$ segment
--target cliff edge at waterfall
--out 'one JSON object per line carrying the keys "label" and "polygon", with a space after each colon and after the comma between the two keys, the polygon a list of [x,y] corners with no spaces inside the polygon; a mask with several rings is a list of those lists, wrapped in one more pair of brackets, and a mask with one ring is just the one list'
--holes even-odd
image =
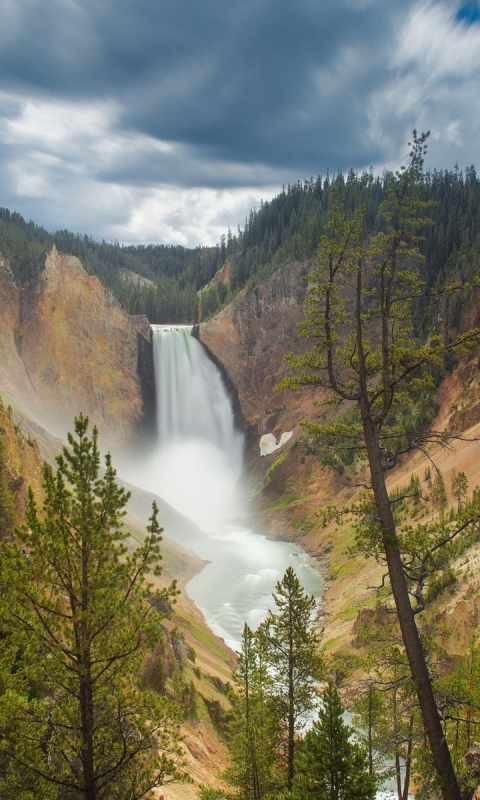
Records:
{"label": "cliff edge at waterfall", "polygon": [[258,454],[258,442],[262,435],[272,433],[279,439],[283,432],[292,430],[306,414],[311,402],[305,393],[295,396],[275,393],[275,387],[289,370],[283,356],[289,351],[302,352],[305,346],[304,341],[297,339],[297,324],[303,317],[303,304],[306,292],[306,283],[302,278],[308,273],[309,265],[306,261],[295,261],[280,268],[263,284],[253,290],[242,290],[230,304],[208,321],[199,325],[199,339],[222,365],[237,392],[249,441]]}
{"label": "cliff edge at waterfall", "polygon": [[102,434],[117,440],[127,440],[145,418],[149,403],[140,373],[149,371],[141,361],[149,358],[150,328],[147,318],[128,316],[96,276],[88,276],[77,257],[61,254],[54,245],[46,256],[43,267],[36,277],[26,281],[15,279],[7,259],[0,258],[0,294],[2,298],[2,314],[0,320],[0,392],[7,401],[36,414],[41,421],[53,420],[57,430],[69,426],[73,417],[81,411],[102,428]]}

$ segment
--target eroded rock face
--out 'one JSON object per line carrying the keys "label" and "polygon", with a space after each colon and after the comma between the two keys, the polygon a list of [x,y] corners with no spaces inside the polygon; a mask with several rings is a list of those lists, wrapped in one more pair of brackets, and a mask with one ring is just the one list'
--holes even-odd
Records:
{"label": "eroded rock face", "polygon": [[7,260],[0,256],[0,391],[6,395],[4,400],[8,401],[17,395],[33,401],[34,397],[33,389],[26,373],[24,365],[18,353],[15,340],[15,333],[17,329],[20,314],[21,300],[21,293],[15,282],[13,275]]}
{"label": "eroded rock face", "polygon": [[256,439],[257,446],[261,436],[271,433],[278,438],[284,430],[292,430],[299,421],[307,416],[306,409],[312,403],[305,393],[275,393],[275,387],[290,370],[284,359],[285,354],[289,352],[303,353],[309,343],[297,338],[297,324],[303,317],[303,307],[307,286],[302,278],[308,271],[308,264],[296,262],[276,271],[265,284],[253,291],[243,291],[229,305],[210,320],[199,325],[199,339],[223,366],[237,391],[246,428],[251,440]]}
{"label": "eroded rock face", "polygon": [[150,326],[146,317],[129,317],[96,277],[88,275],[77,258],[59,253],[54,247],[47,256],[44,269],[35,281],[21,288],[17,287],[5,260],[0,266],[0,288],[2,303],[0,346],[5,357],[0,374],[0,382],[7,386],[9,394],[28,404],[32,397],[37,401],[40,415],[54,412],[61,423],[70,428],[73,417],[81,412],[88,415],[106,437],[118,440],[126,440],[145,417],[147,401],[139,376],[140,366],[149,358]]}

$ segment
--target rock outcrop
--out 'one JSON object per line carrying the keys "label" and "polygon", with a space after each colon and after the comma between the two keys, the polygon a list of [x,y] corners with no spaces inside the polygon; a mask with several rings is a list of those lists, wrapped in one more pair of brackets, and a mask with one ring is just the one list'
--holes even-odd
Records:
{"label": "rock outcrop", "polygon": [[[14,421],[10,407],[6,409],[0,401],[0,486],[2,481],[10,494],[13,506],[10,510],[12,524],[18,525],[25,521],[25,512],[27,501],[27,489],[30,488],[37,503],[41,503],[44,498],[43,485],[43,459],[37,442],[24,432],[19,424]],[[0,537],[4,537],[10,525],[0,524]],[[2,509],[0,505],[0,520],[5,524],[5,514],[2,520]]]}
{"label": "rock outcrop", "polygon": [[77,258],[58,253],[55,247],[47,255],[44,268],[36,279],[22,286],[17,285],[7,262],[0,259],[0,294],[2,301],[2,314],[0,320],[0,392],[21,407],[34,408],[40,420],[51,419],[54,413],[58,428],[71,427],[72,418],[80,412],[89,416],[107,438],[125,441],[153,409],[139,375],[147,371],[145,361],[151,359],[150,328],[147,317],[133,317],[126,315],[116,300],[102,285],[97,277],[88,275]]}
{"label": "rock outcrop", "polygon": [[311,404],[311,398],[304,393],[292,394],[276,394],[275,388],[279,381],[290,371],[283,357],[289,352],[302,352],[309,344],[297,337],[297,324],[303,317],[303,307],[307,286],[302,277],[309,271],[307,262],[295,262],[279,269],[262,286],[250,291],[244,290],[225,308],[208,321],[199,325],[199,339],[204,345],[223,366],[238,394],[245,426],[251,441],[257,442],[263,434],[273,433],[278,439],[283,432],[293,430],[300,420],[307,416],[306,410]]}
{"label": "rock outcrop", "polygon": [[18,353],[15,338],[20,314],[21,302],[21,292],[15,282],[14,277],[7,260],[0,256],[0,305],[1,309],[0,318],[0,392],[9,400],[15,398],[31,405],[35,398],[35,393],[26,373],[25,367]]}

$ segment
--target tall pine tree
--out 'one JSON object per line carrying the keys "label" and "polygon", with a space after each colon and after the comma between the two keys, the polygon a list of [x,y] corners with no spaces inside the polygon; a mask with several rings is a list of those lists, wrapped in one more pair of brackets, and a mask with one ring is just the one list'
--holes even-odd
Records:
{"label": "tall pine tree", "polygon": [[273,683],[276,711],[283,735],[283,749],[282,760],[285,765],[286,778],[285,783],[287,789],[291,789],[295,770],[295,750],[298,734],[302,732],[307,720],[307,714],[315,708],[318,700],[315,686],[322,674],[323,666],[318,637],[315,631],[316,612],[316,602],[314,597],[306,594],[292,568],[288,567],[281,582],[276,583],[276,590],[273,596],[277,608],[275,612],[271,611],[261,629],[266,637],[269,668]]}
{"label": "tall pine tree", "polygon": [[0,698],[1,755],[0,796],[27,799],[35,797],[92,800],[137,800],[151,795],[151,790],[176,776],[179,757],[176,710],[163,698],[142,688],[141,666],[146,654],[163,634],[154,602],[156,596],[168,600],[175,591],[173,586],[157,593],[147,578],[150,572],[159,575],[161,530],[154,507],[144,544],[132,553],[128,551],[121,522],[128,494],[116,484],[115,472],[107,455],[105,471],[101,472],[96,430],[88,438],[88,419],[81,416],[75,420],[75,436],[69,435],[69,445],[57,459],[57,473],[47,466],[44,471],[45,502],[40,513],[30,493],[26,524],[18,531],[15,542],[2,542],[0,611],[1,615],[0,665],[3,693]]}
{"label": "tall pine tree", "polygon": [[261,630],[254,633],[245,623],[242,638],[242,645],[238,660],[238,666],[234,678],[239,691],[233,701],[232,716],[229,726],[229,736],[232,746],[231,750],[232,766],[227,775],[231,784],[237,787],[236,797],[240,800],[261,800],[276,788],[275,759],[279,735],[272,693],[272,682],[266,657],[266,642]]}
{"label": "tall pine tree", "polygon": [[[432,372],[440,366],[447,355],[465,353],[479,342],[480,331],[472,330],[461,334],[452,342],[445,342],[439,333],[433,333],[424,343],[415,337],[414,315],[421,297],[426,304],[429,296],[421,283],[415,264],[422,260],[419,248],[420,230],[426,223],[425,213],[428,205],[422,198],[424,152],[427,134],[418,135],[414,130],[410,164],[395,174],[386,176],[385,200],[379,205],[381,230],[366,243],[364,235],[365,208],[359,207],[353,216],[346,215],[338,187],[332,189],[328,216],[318,252],[318,267],[311,275],[306,304],[306,319],[301,325],[301,335],[314,341],[305,356],[290,355],[288,359],[298,376],[284,381],[279,387],[317,386],[321,389],[320,405],[347,404],[358,415],[355,423],[343,424],[339,418],[325,424],[306,424],[312,437],[349,451],[362,450],[368,462],[372,500],[368,511],[376,520],[376,535],[373,547],[384,556],[409,665],[443,800],[460,800],[461,795],[436,703],[425,653],[416,623],[392,503],[387,491],[385,473],[394,466],[399,455],[448,438],[448,434],[427,430],[418,420],[404,428],[405,410],[412,409],[416,393],[424,393],[432,387]],[[445,288],[445,294],[454,296],[461,287]]]}
{"label": "tall pine tree", "polygon": [[374,800],[376,789],[375,777],[369,773],[368,758],[366,751],[351,738],[353,732],[343,720],[343,709],[337,691],[330,681],[322,697],[323,705],[315,722],[300,746],[297,762],[297,773],[294,780],[292,796],[297,800]]}

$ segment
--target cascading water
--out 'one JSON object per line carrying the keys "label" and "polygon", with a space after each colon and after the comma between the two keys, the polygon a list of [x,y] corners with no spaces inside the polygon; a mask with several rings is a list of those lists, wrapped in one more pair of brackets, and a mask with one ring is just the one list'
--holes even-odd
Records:
{"label": "cascading water", "polygon": [[192,336],[192,326],[152,326],[157,405],[158,453],[156,474],[164,499],[195,522],[203,527],[217,524],[234,511],[235,486],[241,471],[243,451],[243,436],[235,427],[232,405],[219,371],[197,339]]}
{"label": "cascading water", "polygon": [[[272,592],[288,566],[292,566],[307,591],[320,596],[322,581],[310,558],[299,548],[285,542],[274,541],[241,525],[240,519],[245,513],[245,499],[238,490],[243,456],[243,435],[236,429],[231,403],[220,373],[198,340],[191,335],[192,326],[152,326],[157,404],[158,439],[151,451],[125,465],[124,477],[134,484],[154,493],[198,525],[196,529],[186,525],[172,535],[185,548],[192,550],[208,563],[187,585],[188,594],[203,613],[210,627],[234,648],[238,648],[245,620],[253,629],[265,618],[268,608],[272,606]],[[164,512],[160,501],[160,523]]]}
{"label": "cascading water", "polygon": [[162,445],[172,441],[191,438],[208,441],[229,454],[233,468],[240,468],[242,456],[242,437],[235,428],[232,405],[218,369],[208,357],[200,342],[192,336],[193,326],[152,326],[157,404],[157,420],[159,440]]}

